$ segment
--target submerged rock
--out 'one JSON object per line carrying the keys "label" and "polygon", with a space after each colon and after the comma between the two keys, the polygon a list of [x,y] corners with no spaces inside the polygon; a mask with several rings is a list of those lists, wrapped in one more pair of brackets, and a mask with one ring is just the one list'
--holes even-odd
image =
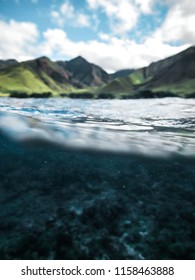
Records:
{"label": "submerged rock", "polygon": [[194,205],[195,193],[194,187],[195,183],[194,160],[183,157],[157,158],[149,158],[142,156],[99,153],[92,153],[84,151],[60,149],[53,145],[48,146],[38,145],[28,147],[23,144],[14,141],[2,134],[0,138],[0,156],[4,163],[0,165],[0,259],[7,259],[195,259],[195,242],[194,238],[195,224],[195,209]]}

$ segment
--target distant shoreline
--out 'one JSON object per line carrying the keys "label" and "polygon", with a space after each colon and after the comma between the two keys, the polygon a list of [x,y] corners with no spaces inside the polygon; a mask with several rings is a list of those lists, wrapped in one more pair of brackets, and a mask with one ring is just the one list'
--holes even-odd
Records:
{"label": "distant shoreline", "polygon": [[174,98],[195,98],[195,93],[193,93],[185,95],[176,94],[171,92],[154,92],[148,90],[144,91],[135,92],[131,94],[123,93],[119,94],[107,93],[102,93],[96,94],[88,92],[84,93],[70,93],[52,94],[51,92],[37,93],[11,92],[13,93],[0,93],[0,97],[21,98],[62,98],[81,99],[95,99],[93,100],[101,99],[106,100],[104,99],[110,100],[115,99],[119,100],[132,99],[146,99],[161,98],[165,98],[169,97]]}

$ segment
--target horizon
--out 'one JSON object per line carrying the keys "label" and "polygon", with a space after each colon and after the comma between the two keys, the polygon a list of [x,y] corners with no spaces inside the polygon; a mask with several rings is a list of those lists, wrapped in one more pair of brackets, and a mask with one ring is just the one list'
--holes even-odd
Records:
{"label": "horizon", "polygon": [[195,21],[195,4],[188,0],[184,2],[180,0],[163,1],[153,0],[121,0],[120,2],[116,0],[84,0],[80,1],[72,0],[51,0],[47,1],[33,0],[2,0],[0,4],[0,30],[1,34],[0,43],[0,59],[4,60],[11,59],[17,59],[19,62],[38,58],[44,56],[49,57],[52,61],[56,61],[60,60],[64,61],[73,59],[78,56],[81,56],[91,63],[95,64],[101,67],[109,73],[124,69],[135,69],[147,66],[151,63],[168,57],[177,54],[195,44],[195,35],[193,29]]}

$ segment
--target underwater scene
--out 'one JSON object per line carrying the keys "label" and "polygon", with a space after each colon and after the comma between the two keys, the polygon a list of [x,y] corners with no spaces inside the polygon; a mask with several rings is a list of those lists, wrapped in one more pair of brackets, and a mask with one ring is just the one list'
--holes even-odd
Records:
{"label": "underwater scene", "polygon": [[0,106],[0,259],[48,259],[52,260],[69,259],[90,259],[94,260],[135,259],[195,259],[195,114],[195,100],[175,98],[136,100],[92,100],[66,99],[33,99],[2,98]]}

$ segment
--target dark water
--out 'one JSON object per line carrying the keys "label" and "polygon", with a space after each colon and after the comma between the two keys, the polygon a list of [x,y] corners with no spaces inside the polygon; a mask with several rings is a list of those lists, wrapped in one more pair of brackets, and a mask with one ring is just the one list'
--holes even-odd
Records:
{"label": "dark water", "polygon": [[134,100],[106,100],[32,99],[11,99],[1,98],[0,104],[0,259],[195,259],[195,113],[195,100],[172,99]]}

